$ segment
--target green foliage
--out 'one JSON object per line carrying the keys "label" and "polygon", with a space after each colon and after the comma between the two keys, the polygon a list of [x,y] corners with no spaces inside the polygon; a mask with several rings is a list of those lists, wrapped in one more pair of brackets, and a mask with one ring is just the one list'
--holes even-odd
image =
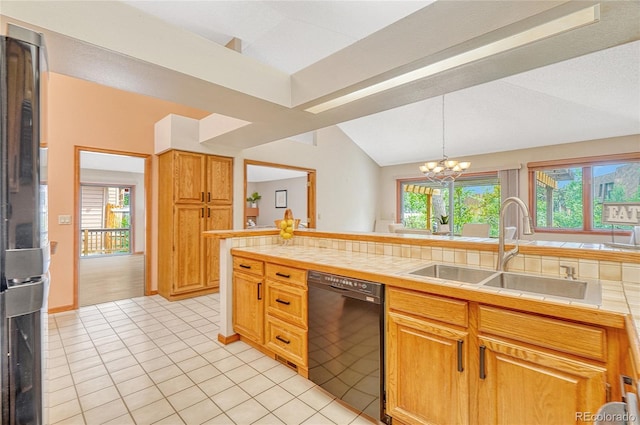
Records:
{"label": "green foliage", "polygon": [[[500,201],[500,185],[493,185],[490,191],[483,193],[477,193],[469,188],[460,186],[454,186],[454,206],[453,219],[456,233],[460,233],[463,223],[487,223],[491,225],[490,236],[498,237],[498,232]],[[431,223],[426,223],[427,212],[426,207],[427,195],[403,192],[403,223],[406,228],[431,228]],[[449,191],[445,188],[441,188],[442,204],[449,205]],[[442,217],[435,217],[434,221],[444,224],[449,224],[449,216],[445,216],[447,221],[442,221]]]}
{"label": "green foliage", "polygon": [[261,199],[261,195],[257,192],[253,192],[250,196],[245,199],[249,202],[255,202]]}

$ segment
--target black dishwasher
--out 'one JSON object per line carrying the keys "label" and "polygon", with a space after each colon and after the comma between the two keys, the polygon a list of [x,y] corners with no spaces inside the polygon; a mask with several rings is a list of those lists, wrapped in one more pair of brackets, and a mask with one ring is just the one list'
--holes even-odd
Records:
{"label": "black dishwasher", "polygon": [[308,286],[309,354],[309,379],[344,402],[373,418],[389,423],[389,419],[384,410],[384,284],[315,271],[309,271],[307,279]]}

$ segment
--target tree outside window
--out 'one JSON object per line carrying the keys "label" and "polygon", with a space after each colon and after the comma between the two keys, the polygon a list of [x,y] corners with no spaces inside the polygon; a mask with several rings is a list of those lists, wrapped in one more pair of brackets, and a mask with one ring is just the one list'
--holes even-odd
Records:
{"label": "tree outside window", "polygon": [[[612,225],[602,224],[603,202],[640,202],[640,155],[628,155],[632,160],[608,159],[588,159],[582,158],[578,160],[557,161],[552,164],[540,166],[536,164],[528,164],[530,171],[530,187],[535,187],[534,215],[537,232],[553,231],[588,232],[611,231]],[[616,225],[613,230],[631,230],[631,226]]]}
{"label": "tree outside window", "polygon": [[[464,223],[487,223],[491,225],[490,236],[498,237],[498,229],[500,202],[500,185],[496,172],[474,177],[472,176],[456,180],[453,191],[454,203],[453,221],[454,225],[453,233],[460,233]],[[399,180],[399,190],[401,191],[400,220],[405,227],[410,228],[435,230],[438,217],[442,215],[450,215],[448,211],[450,193],[448,187],[421,180]],[[409,192],[405,189],[411,185],[416,185],[435,189],[429,205],[428,194]],[[426,222],[430,216],[430,222]],[[430,212],[426,209],[430,207]]]}

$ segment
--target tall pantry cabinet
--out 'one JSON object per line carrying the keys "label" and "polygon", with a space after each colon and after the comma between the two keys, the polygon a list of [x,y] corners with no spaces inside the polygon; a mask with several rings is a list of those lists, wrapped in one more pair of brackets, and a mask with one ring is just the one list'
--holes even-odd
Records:
{"label": "tall pantry cabinet", "polygon": [[219,287],[219,255],[218,242],[214,239],[206,239],[201,236],[204,230],[217,230],[232,229],[232,208],[233,162],[232,158],[176,150],[170,150],[159,155],[159,198],[158,267],[158,290],[161,295],[170,300],[181,299],[216,292]]}

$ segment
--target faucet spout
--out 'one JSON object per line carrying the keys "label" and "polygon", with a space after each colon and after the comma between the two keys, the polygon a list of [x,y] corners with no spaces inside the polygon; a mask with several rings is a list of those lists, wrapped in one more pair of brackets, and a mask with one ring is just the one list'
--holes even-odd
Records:
{"label": "faucet spout", "polygon": [[523,216],[522,227],[523,234],[529,235],[533,234],[533,224],[527,208],[523,201],[519,198],[515,197],[508,197],[501,204],[499,220],[499,240],[498,259],[496,269],[498,271],[504,271],[509,260],[517,255],[519,251],[518,239],[517,237],[518,233],[516,228],[515,247],[511,250],[505,253],[505,211],[509,205],[517,205]]}

